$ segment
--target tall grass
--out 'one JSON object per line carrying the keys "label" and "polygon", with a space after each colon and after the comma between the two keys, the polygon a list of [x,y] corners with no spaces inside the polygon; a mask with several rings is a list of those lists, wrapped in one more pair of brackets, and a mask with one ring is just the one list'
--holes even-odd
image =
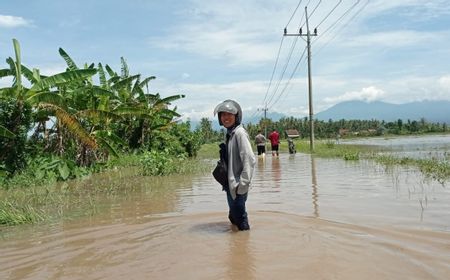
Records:
{"label": "tall grass", "polygon": [[[34,223],[69,218],[77,216],[87,216],[99,213],[101,206],[98,202],[107,199],[120,199],[134,191],[138,186],[133,182],[147,182],[158,185],[163,180],[161,176],[169,167],[171,176],[180,176],[184,174],[195,174],[210,171],[210,164],[199,159],[175,159],[166,167],[162,167],[164,172],[160,174],[156,172],[147,172],[149,161],[140,156],[130,155],[110,162],[104,167],[102,172],[65,182],[59,182],[55,180],[46,181],[35,177],[29,172],[25,172],[12,178],[11,180],[5,181],[0,185],[0,225],[14,225]],[[148,176],[148,180],[142,179],[143,176]],[[159,155],[156,160],[162,159]]]}

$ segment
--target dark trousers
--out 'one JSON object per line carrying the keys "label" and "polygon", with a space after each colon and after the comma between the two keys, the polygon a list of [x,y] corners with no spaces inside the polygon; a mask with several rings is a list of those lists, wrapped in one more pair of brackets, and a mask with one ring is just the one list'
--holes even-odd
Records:
{"label": "dark trousers", "polygon": [[229,214],[228,216],[232,224],[236,225],[237,226],[239,230],[249,230],[250,228],[249,224],[248,223],[248,217],[245,204],[247,199],[247,193],[242,195],[238,194],[237,193],[236,199],[233,200],[229,190],[228,189],[226,190],[227,196],[227,200],[229,208]]}
{"label": "dark trousers", "polygon": [[258,144],[257,149],[257,154],[260,155],[264,153],[265,153],[265,146],[259,146]]}

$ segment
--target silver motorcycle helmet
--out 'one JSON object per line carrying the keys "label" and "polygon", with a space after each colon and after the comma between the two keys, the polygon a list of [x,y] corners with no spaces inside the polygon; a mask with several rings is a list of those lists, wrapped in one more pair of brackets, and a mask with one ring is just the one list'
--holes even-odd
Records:
{"label": "silver motorcycle helmet", "polygon": [[236,125],[240,124],[242,120],[242,111],[240,106],[236,101],[232,100],[226,100],[224,101],[218,105],[216,107],[214,111],[214,115],[218,114],[218,121],[220,125],[223,125],[220,118],[220,114],[221,112],[225,112],[230,113],[236,115]]}

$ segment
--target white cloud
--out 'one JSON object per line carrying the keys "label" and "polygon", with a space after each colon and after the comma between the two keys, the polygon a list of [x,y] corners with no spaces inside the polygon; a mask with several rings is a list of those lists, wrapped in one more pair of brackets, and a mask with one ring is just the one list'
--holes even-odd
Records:
{"label": "white cloud", "polygon": [[186,79],[190,77],[191,76],[187,73],[182,73],[181,77],[182,79]]}
{"label": "white cloud", "polygon": [[368,87],[363,88],[359,91],[357,91],[347,92],[342,95],[334,97],[328,97],[324,99],[325,102],[330,103],[336,103],[346,101],[355,100],[359,100],[368,101],[368,102],[381,99],[385,94],[385,92],[381,89],[379,89],[374,86],[370,86]]}
{"label": "white cloud", "polygon": [[23,26],[28,26],[32,23],[31,22],[21,17],[6,15],[0,15],[0,27],[13,28]]}
{"label": "white cloud", "polygon": [[[182,119],[200,120],[202,117],[213,118],[213,108],[222,101],[226,99],[233,99],[239,102],[242,108],[246,111],[251,111],[256,110],[262,101],[254,96],[263,96],[266,89],[266,82],[256,81],[239,82],[224,84],[215,84],[209,83],[201,84],[185,83],[173,84],[160,79],[155,81],[152,86],[153,91],[159,92],[164,96],[179,93],[185,94],[186,98],[175,101],[173,105],[177,106],[178,110],[182,115]],[[258,100],[257,104],[254,100]]]}
{"label": "white cloud", "polygon": [[450,94],[450,75],[447,75],[440,78],[439,77],[438,83],[443,91],[444,91],[448,94]]}

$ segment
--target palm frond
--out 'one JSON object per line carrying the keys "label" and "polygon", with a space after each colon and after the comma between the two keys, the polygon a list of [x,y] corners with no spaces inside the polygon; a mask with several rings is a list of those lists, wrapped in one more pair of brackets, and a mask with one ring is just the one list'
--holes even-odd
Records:
{"label": "palm frond", "polygon": [[163,109],[159,111],[163,116],[166,116],[171,118],[176,117],[180,117],[181,115],[174,110],[168,109]]}
{"label": "palm frond", "polygon": [[84,144],[93,149],[97,149],[98,147],[96,142],[82,126],[75,117],[71,116],[71,115],[61,108],[52,104],[46,103],[40,103],[39,106],[41,108],[53,110],[55,113],[55,115],[64,127],[65,127],[76,137]]}
{"label": "palm frond", "polygon": [[119,157],[119,155],[113,146],[105,139],[97,136],[96,139],[100,146],[105,149],[114,156],[117,157]]}
{"label": "palm frond", "polygon": [[114,84],[113,84],[111,88],[117,90],[124,88],[131,88],[130,84],[131,85],[133,81],[133,80],[137,79],[141,76],[139,75],[134,75],[121,80]]}
{"label": "palm frond", "polygon": [[185,95],[181,95],[181,94],[179,95],[173,95],[159,100],[154,104],[157,105],[162,104],[166,104],[170,105],[170,102],[180,99],[185,97]]}
{"label": "palm frond", "polygon": [[0,78],[1,78],[14,75],[14,73],[10,70],[12,69],[0,69]]}
{"label": "palm frond", "polygon": [[31,90],[35,92],[67,83],[77,80],[83,80],[96,74],[98,70],[94,69],[77,69],[79,70],[68,71],[56,74],[52,76],[47,77],[38,82],[39,83],[34,84]]}
{"label": "palm frond", "polygon": [[104,70],[104,69],[101,63],[98,64],[98,69],[100,85],[103,88],[108,89],[109,87]]}
{"label": "palm frond", "polygon": [[22,65],[21,67],[22,73],[27,79],[29,81],[33,84],[37,82],[37,80],[34,75],[34,72],[27,68],[26,66]]}
{"label": "palm frond", "polygon": [[34,104],[45,103],[51,104],[55,106],[57,106],[66,110],[67,108],[66,102],[65,102],[64,98],[60,95],[58,91],[48,91],[44,92],[41,92],[30,95],[27,99],[27,101],[29,101]]}
{"label": "palm frond", "polygon": [[114,77],[118,76],[116,72],[114,72],[110,66],[106,64],[105,67],[106,70],[111,78]]}
{"label": "palm frond", "polygon": [[88,118],[100,120],[109,119],[119,120],[123,118],[119,115],[112,112],[95,109],[86,109],[88,110],[84,110],[77,112],[77,115]]}
{"label": "palm frond", "polygon": [[124,78],[128,77],[129,75],[129,69],[125,59],[122,56],[121,58],[121,77]]}
{"label": "palm frond", "polygon": [[117,145],[124,147],[128,146],[128,144],[120,137],[110,131],[104,130],[99,130],[95,132],[96,137],[97,136],[101,136],[100,137],[109,139],[109,142],[112,142]]}
{"label": "palm frond", "polygon": [[15,39],[13,39],[14,50],[15,52],[16,60],[14,64],[16,71],[16,81],[18,92],[21,92],[22,88],[21,73],[21,55],[20,46],[19,42]]}
{"label": "palm frond", "polygon": [[61,48],[59,48],[59,52],[62,57],[66,62],[68,66],[68,69],[72,71],[75,70],[79,69],[76,64],[68,54]]}
{"label": "palm frond", "polygon": [[132,116],[137,117],[148,116],[149,114],[149,110],[146,108],[133,107],[125,106],[121,106],[112,111],[115,113],[122,116]]}

